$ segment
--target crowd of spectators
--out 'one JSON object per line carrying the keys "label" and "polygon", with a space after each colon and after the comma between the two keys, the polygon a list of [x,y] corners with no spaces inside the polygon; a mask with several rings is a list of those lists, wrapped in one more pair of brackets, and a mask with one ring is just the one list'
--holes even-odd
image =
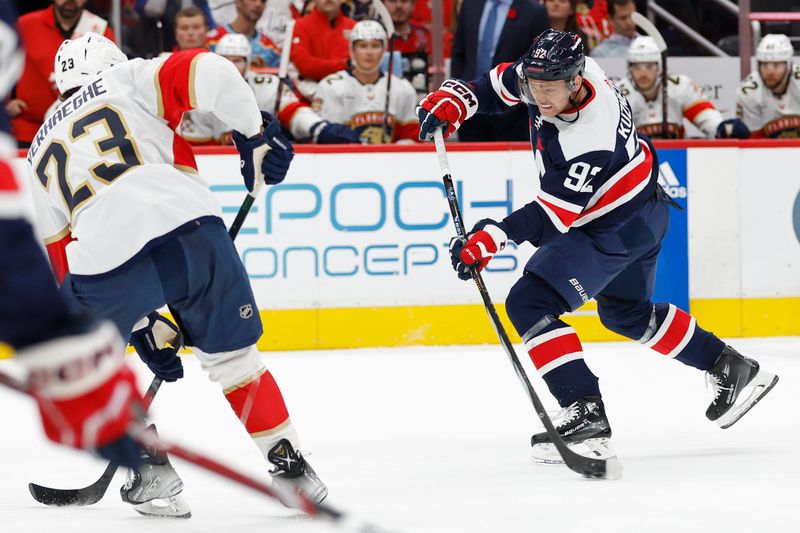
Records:
{"label": "crowd of spectators", "polygon": [[[357,0],[122,0],[121,36],[115,36],[108,24],[111,0],[34,0],[24,3],[18,25],[26,54],[24,70],[14,92],[4,104],[13,121],[14,134],[21,148],[29,145],[48,109],[58,97],[53,74],[53,58],[61,41],[93,30],[117,41],[129,57],[153,57],[166,53],[193,48],[213,49],[224,35],[241,34],[247,38],[251,46],[250,69],[267,74],[277,73],[286,22],[295,19],[290,68],[291,86],[299,100],[309,105],[314,102],[319,82],[329,76],[350,76],[360,84],[373,85],[377,89],[363,92],[372,100],[354,112],[361,117],[367,113],[378,122],[402,124],[414,109],[397,108],[398,102],[409,100],[404,93],[395,97],[395,91],[409,89],[404,83],[395,83],[387,98],[394,99],[388,119],[376,119],[377,100],[385,101],[387,90],[378,88],[390,65],[409,82],[419,96],[431,90],[431,56],[433,48],[431,1],[441,1],[444,16],[443,47],[450,76],[470,80],[500,63],[515,61],[527,50],[536,35],[549,28],[579,33],[591,57],[625,57],[638,34],[631,15],[643,4],[637,0],[381,0],[386,9],[376,10],[375,1]],[[383,59],[378,73],[366,73],[354,67],[353,44],[348,37],[358,20],[380,20],[382,12],[390,16],[396,33],[381,40]],[[461,127],[458,137],[462,141],[527,140],[529,123],[525,108],[519,106],[498,117],[484,118],[477,116]],[[702,27],[703,10],[680,10],[675,12],[691,26]],[[407,127],[404,135],[366,135],[361,142],[408,141]],[[338,117],[346,127],[352,127],[355,115]],[[395,50],[397,60],[388,61],[389,49]],[[671,37],[671,29],[665,28],[665,36]],[[726,25],[735,27],[735,19]]]}

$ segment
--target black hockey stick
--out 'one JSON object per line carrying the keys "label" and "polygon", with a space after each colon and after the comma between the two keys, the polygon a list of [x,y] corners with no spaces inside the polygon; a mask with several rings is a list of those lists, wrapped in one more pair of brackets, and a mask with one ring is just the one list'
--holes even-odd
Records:
{"label": "black hockey stick", "polygon": [[[33,498],[44,505],[53,506],[85,506],[92,505],[100,501],[105,494],[118,468],[117,464],[109,463],[100,477],[93,483],[85,487],[77,489],[61,489],[42,486],[34,483],[29,483],[28,488]],[[228,232],[231,240],[235,239],[264,182],[258,182],[255,186],[253,191],[247,195],[235,219]],[[163,381],[159,377],[154,377],[145,395],[143,405],[144,410],[147,411]],[[178,327],[182,329],[180,321],[175,311],[170,308],[171,313]]]}
{"label": "black hockey stick", "polygon": [[[166,441],[158,437],[152,429],[148,428],[143,430],[131,431],[127,434],[142,446],[175,456],[228,480],[252,489],[280,502],[284,505],[301,510],[312,517],[330,521],[350,531],[362,533],[388,533],[374,524],[365,522],[327,504],[315,503],[299,491],[288,492],[267,484],[260,480],[233,469],[210,457],[177,444]],[[35,391],[26,383],[0,372],[0,384],[28,395],[34,395]]]}
{"label": "black hockey stick", "polygon": [[[538,396],[532,386],[523,368],[493,304],[481,275],[477,269],[472,269],[471,273],[482,298],[484,306],[502,346],[535,409],[536,413],[544,425],[549,436],[567,466],[572,470],[587,478],[618,479],[621,475],[621,466],[617,458],[601,459],[594,459],[577,454],[567,446],[555,428]],[[466,240],[466,232],[452,179],[443,137],[441,130],[436,130],[434,137],[435,145],[444,186],[457,235]]]}
{"label": "black hockey stick", "polygon": [[[32,483],[27,484],[33,499],[43,504],[51,506],[85,506],[92,505],[100,501],[106,492],[119,466],[111,461],[98,480],[88,486],[77,489],[60,489],[47,487]],[[146,412],[163,381],[156,376],[151,383],[144,397],[142,406]]]}

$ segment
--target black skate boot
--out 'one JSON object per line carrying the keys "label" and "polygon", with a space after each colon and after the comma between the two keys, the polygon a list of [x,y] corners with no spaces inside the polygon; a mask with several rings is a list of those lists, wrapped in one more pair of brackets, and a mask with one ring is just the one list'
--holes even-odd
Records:
{"label": "black skate boot", "polygon": [[327,486],[320,480],[313,469],[299,451],[295,451],[288,439],[282,439],[269,450],[267,459],[276,467],[269,472],[277,486],[288,493],[300,491],[310,500],[316,503],[322,502],[328,494]]}
{"label": "black skate boot", "polygon": [[[609,443],[612,432],[606,416],[602,399],[596,395],[579,399],[561,411],[553,421],[556,429],[568,446],[578,453],[599,458],[608,458],[616,455]],[[546,431],[532,435],[531,444],[534,450],[533,456],[536,461],[547,463],[564,463]]]}
{"label": "black skate boot", "polygon": [[744,357],[729,346],[726,346],[714,365],[706,374],[707,380],[714,393],[714,399],[706,411],[706,415],[709,420],[716,422],[718,426],[724,429],[730,427],[749,411],[762,397],[774,387],[778,380],[778,376],[761,369],[759,363],[754,360]]}
{"label": "black skate boot", "polygon": [[128,478],[125,484],[120,488],[120,494],[123,501],[132,505],[137,512],[147,517],[174,518],[191,518],[190,508],[181,494],[183,487],[183,482],[174,469],[165,453],[150,449],[146,449],[142,456],[143,462],[138,470],[129,470]]}

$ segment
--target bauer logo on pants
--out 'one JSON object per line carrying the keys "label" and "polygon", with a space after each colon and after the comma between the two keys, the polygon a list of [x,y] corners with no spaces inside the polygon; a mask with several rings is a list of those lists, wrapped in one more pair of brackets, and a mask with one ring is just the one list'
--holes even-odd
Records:
{"label": "bauer logo on pants", "polygon": [[248,319],[252,317],[253,313],[253,309],[251,304],[247,304],[242,306],[241,306],[239,311],[240,313],[240,317],[243,319]]}

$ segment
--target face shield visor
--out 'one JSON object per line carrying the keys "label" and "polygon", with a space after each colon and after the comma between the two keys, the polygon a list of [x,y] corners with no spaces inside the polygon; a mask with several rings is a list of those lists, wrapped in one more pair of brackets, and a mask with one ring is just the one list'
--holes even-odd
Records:
{"label": "face shield visor", "polygon": [[525,103],[539,107],[541,112],[546,115],[554,115],[560,112],[567,107],[574,85],[574,81],[560,80],[545,80],[529,77],[526,72],[526,69],[520,64],[517,69],[519,87],[521,98]]}

